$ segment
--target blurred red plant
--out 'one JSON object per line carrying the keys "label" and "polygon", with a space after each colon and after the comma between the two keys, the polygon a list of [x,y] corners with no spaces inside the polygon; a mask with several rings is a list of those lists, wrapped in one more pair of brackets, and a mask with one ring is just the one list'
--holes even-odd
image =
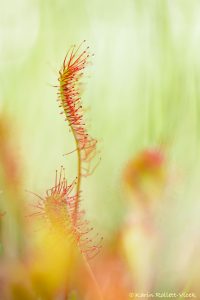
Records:
{"label": "blurred red plant", "polygon": [[147,205],[154,201],[158,197],[159,197],[166,183],[167,176],[166,161],[165,152],[161,149],[147,149],[138,153],[133,159],[129,161],[125,169],[124,174],[124,182],[126,186],[130,192],[132,196],[135,199],[139,200],[139,202]]}
{"label": "blurred red plant", "polygon": [[21,174],[20,164],[18,164],[18,160],[16,148],[15,138],[13,138],[14,134],[14,130],[13,129],[11,125],[10,127],[10,122],[9,118],[4,115],[0,115],[0,160],[1,164],[0,171],[0,175],[4,181],[6,181],[9,186],[13,188],[17,188],[19,185],[21,178]]}

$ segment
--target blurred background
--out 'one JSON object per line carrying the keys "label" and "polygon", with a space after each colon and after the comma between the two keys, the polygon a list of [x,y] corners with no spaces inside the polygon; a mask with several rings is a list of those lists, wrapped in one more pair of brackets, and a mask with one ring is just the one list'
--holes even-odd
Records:
{"label": "blurred background", "polygon": [[[26,194],[25,190],[33,191],[41,195],[54,183],[55,170],[64,164],[68,178],[73,179],[76,173],[76,156],[62,156],[74,149],[74,142],[56,103],[57,95],[58,74],[67,51],[71,45],[81,43],[85,38],[94,56],[83,80],[83,93],[82,97],[88,131],[98,140],[101,162],[94,174],[83,182],[83,205],[87,213],[87,217],[96,229],[104,238],[103,248],[110,247],[119,243],[123,258],[128,266],[132,284],[127,289],[127,299],[130,291],[171,291],[188,289],[196,294],[199,271],[199,220],[200,206],[199,197],[200,159],[200,84],[200,2],[195,0],[127,0],[119,1],[60,0],[54,1],[24,0],[6,1],[0,0],[0,64],[1,160],[1,212],[9,211],[10,207],[17,206],[13,213],[17,219],[9,224],[11,241],[16,236],[19,214],[19,202],[10,204],[4,198],[4,190],[8,188],[14,169],[19,173],[20,201],[24,196],[23,206],[32,201],[33,197]],[[3,169],[13,159],[13,165],[6,181]],[[5,150],[6,137],[10,138]],[[8,148],[11,154],[7,158]]]}

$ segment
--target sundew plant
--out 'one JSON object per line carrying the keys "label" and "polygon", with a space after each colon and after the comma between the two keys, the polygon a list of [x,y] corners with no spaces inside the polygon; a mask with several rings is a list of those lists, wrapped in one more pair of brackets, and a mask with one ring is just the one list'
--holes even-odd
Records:
{"label": "sundew plant", "polygon": [[77,156],[77,175],[73,182],[70,185],[65,177],[65,170],[62,165],[59,173],[56,169],[55,185],[51,188],[47,190],[45,199],[40,198],[37,207],[40,210],[38,214],[48,218],[54,226],[54,222],[59,223],[68,229],[70,226],[75,239],[79,246],[81,251],[87,258],[91,258],[98,253],[100,246],[99,244],[94,245],[92,240],[86,235],[93,229],[84,218],[84,211],[80,209],[81,189],[81,178],[91,175],[97,165],[92,168],[92,160],[96,158],[97,150],[97,140],[89,136],[83,118],[83,111],[79,88],[79,82],[83,74],[84,69],[90,57],[88,53],[88,47],[80,53],[79,52],[82,45],[78,47],[74,46],[69,51],[64,60],[62,69],[59,73],[58,99],[60,108],[62,109],[61,114],[65,113],[66,119],[65,119],[75,140],[76,149],[66,155],[67,159],[69,154],[76,152]]}
{"label": "sundew plant", "polygon": [[199,195],[200,161],[199,125],[200,113],[200,2],[196,0],[122,0],[117,1],[59,0],[55,1],[31,0],[0,1],[0,228],[0,300],[26,299],[37,300],[90,300],[170,299],[200,299],[199,280],[200,276]]}

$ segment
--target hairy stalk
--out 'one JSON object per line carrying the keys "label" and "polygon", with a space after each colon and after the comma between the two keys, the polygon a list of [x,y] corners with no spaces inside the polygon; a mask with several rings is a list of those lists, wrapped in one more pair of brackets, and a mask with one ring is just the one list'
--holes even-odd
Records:
{"label": "hairy stalk", "polygon": [[77,174],[77,191],[76,189],[77,196],[77,200],[75,204],[74,211],[73,222],[74,220],[74,226],[76,226],[77,218],[78,207],[79,203],[79,199],[81,183],[81,153],[79,147],[78,149],[78,144],[76,140],[77,148],[77,161],[78,165]]}

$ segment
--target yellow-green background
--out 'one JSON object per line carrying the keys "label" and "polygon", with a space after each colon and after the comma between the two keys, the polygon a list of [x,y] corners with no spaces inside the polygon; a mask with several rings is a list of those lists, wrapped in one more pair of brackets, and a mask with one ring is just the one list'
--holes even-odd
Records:
{"label": "yellow-green background", "polygon": [[179,189],[170,193],[169,201],[164,204],[161,224],[166,230],[169,243],[166,247],[166,252],[171,254],[175,259],[185,241],[191,237],[198,238],[199,192],[200,79],[200,1],[190,0],[123,0],[118,1],[110,0],[40,0],[20,0],[6,1],[0,0],[0,110],[10,116],[18,138],[16,149],[24,174],[24,188],[42,194],[53,184],[55,170],[63,163],[66,167],[66,172],[71,179],[75,175],[76,165],[75,156],[63,157],[64,153],[73,150],[74,145],[67,126],[59,112],[57,101],[56,89],[52,86],[57,84],[58,73],[67,50],[74,43],[78,44],[85,39],[95,55],[84,80],[83,102],[87,109],[86,116],[88,127],[92,135],[99,140],[102,160],[94,175],[84,183],[84,198],[89,218],[103,235],[109,238],[109,233],[115,231],[123,213],[125,193],[121,183],[122,171],[127,162],[138,150],[163,144],[169,153],[170,159],[180,170],[182,183]]}

